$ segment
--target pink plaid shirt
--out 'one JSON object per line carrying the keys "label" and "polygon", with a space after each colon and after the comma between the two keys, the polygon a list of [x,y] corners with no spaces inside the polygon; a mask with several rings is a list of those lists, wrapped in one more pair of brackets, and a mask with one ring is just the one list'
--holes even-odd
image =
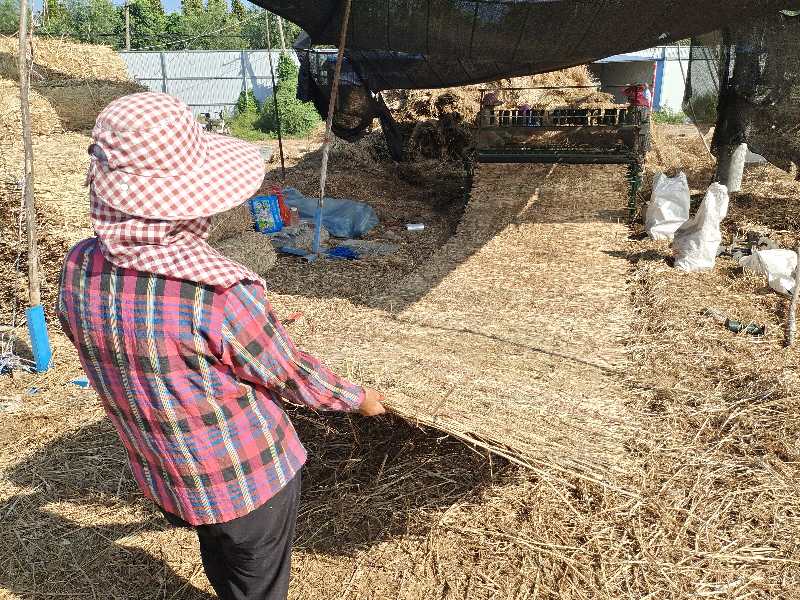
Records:
{"label": "pink plaid shirt", "polygon": [[307,457],[293,426],[279,404],[279,397],[316,408],[355,411],[363,400],[365,390],[335,375],[317,360],[295,348],[267,301],[263,288],[257,283],[238,283],[225,289],[114,266],[103,257],[95,238],[78,243],[66,256],[57,310],[64,330],[74,344],[92,386],[97,392],[126,449],[133,475],[142,491],[165,510],[194,525],[225,522],[244,515],[266,502],[293,478]]}

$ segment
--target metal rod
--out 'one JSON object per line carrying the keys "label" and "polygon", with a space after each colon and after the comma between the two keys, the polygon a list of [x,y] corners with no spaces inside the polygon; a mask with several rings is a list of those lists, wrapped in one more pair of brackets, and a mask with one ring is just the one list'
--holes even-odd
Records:
{"label": "metal rod", "polygon": [[281,163],[282,182],[285,183],[286,177],[285,161],[282,134],[282,128],[278,102],[277,97],[277,89],[274,68],[272,53],[272,45],[269,24],[269,12],[265,10],[266,20],[265,28],[268,48],[268,57],[272,86],[272,96],[276,119],[280,161]]}
{"label": "metal rod", "polygon": [[313,244],[313,255],[319,255],[322,217],[326,184],[329,153],[331,138],[333,117],[339,90],[339,80],[343,61],[352,0],[345,0],[344,9],[341,24],[337,58],[328,109],[325,135],[322,150],[322,161],[320,179],[320,194],[315,221],[315,228]]}

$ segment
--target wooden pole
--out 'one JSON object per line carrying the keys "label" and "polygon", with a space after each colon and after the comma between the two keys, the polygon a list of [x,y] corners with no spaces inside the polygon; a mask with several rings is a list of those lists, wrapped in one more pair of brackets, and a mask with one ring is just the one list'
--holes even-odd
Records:
{"label": "wooden pole", "polygon": [[281,51],[284,52],[286,51],[286,43],[283,23],[282,18],[278,15],[276,15],[277,19],[277,23],[281,48]]}
{"label": "wooden pole", "polygon": [[41,304],[41,290],[38,254],[37,225],[33,193],[34,173],[29,95],[30,87],[31,38],[28,20],[28,0],[20,0],[19,39],[19,62],[20,96],[24,160],[23,184],[24,204],[27,232],[28,262],[29,296],[30,306],[36,306]]}
{"label": "wooden pole", "polygon": [[800,245],[797,249],[798,263],[795,272],[795,285],[789,310],[788,321],[788,332],[786,345],[789,347],[793,346],[796,337],[797,325],[797,313],[798,301],[800,298]]}
{"label": "wooden pole", "polygon": [[337,58],[328,108],[325,133],[322,150],[322,162],[320,180],[320,193],[315,221],[315,231],[313,243],[313,255],[319,255],[322,220],[322,213],[326,186],[327,172],[332,131],[332,123],[338,95],[339,83],[345,48],[351,7],[351,0],[345,0],[344,13],[342,17],[340,35]]}
{"label": "wooden pole", "polygon": [[130,21],[129,0],[125,0],[124,7],[125,29],[125,47],[128,52],[131,48],[130,39]]}
{"label": "wooden pole", "polygon": [[282,134],[282,128],[278,102],[277,97],[277,90],[274,67],[272,52],[272,44],[268,18],[269,12],[265,10],[266,20],[266,39],[272,86],[272,99],[275,112],[281,166],[282,180],[285,184],[286,175],[285,162]]}

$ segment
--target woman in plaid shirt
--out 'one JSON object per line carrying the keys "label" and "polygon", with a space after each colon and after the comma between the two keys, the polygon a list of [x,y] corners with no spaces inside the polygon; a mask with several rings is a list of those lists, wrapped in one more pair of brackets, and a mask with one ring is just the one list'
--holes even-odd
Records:
{"label": "woman in plaid shirt", "polygon": [[204,132],[183,103],[165,94],[144,93],[127,96],[110,104],[97,118],[90,151],[91,163],[87,177],[95,237],[78,243],[67,255],[62,273],[58,311],[63,328],[78,350],[83,367],[125,446],[134,477],[143,493],[159,505],[171,523],[197,529],[205,572],[220,598],[234,600],[284,599],[287,595],[292,545],[305,451],[279,402],[281,398],[322,410],[357,411],[370,416],[384,413],[380,394],[339,377],[314,358],[295,347],[270,307],[261,278],[221,255],[206,244],[210,216],[240,204],[258,190],[264,177],[264,164],[257,146]]}

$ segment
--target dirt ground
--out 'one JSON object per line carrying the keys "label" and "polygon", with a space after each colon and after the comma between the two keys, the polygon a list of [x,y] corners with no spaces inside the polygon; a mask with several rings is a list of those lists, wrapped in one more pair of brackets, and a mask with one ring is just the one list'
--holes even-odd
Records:
{"label": "dirt ground", "polygon": [[[506,317],[523,306],[537,318],[510,332],[486,325],[489,334],[539,338],[560,352],[595,354],[608,369],[602,374],[547,355],[511,355],[507,374],[528,387],[522,357],[554,382],[524,389],[530,402],[549,389],[569,396],[571,388],[615,399],[604,406],[621,422],[619,488],[576,476],[523,468],[440,431],[393,416],[374,420],[290,410],[311,458],[305,472],[291,598],[513,599],[554,598],[800,598],[800,387],[797,350],[783,348],[787,301],[724,257],[712,273],[682,274],[672,269],[669,245],[642,239],[640,225],[627,226],[614,215],[626,202],[613,171],[594,166],[572,183],[564,166],[550,174],[531,171],[518,186],[514,174],[477,182],[472,197],[486,203],[486,189],[526,209],[524,222],[486,238],[474,260],[447,261],[472,214],[464,204],[459,173],[415,172],[333,159],[328,193],[367,201],[375,207],[382,223],[371,237],[403,246],[392,260],[312,264],[282,256],[270,285],[279,312],[304,311],[292,334],[354,377],[375,377],[337,343],[337,324],[368,342],[381,335],[351,315],[417,313],[434,326],[450,318],[468,328],[484,313],[480,288],[509,291],[488,308]],[[0,598],[211,599],[192,532],[172,529],[134,487],[122,451],[93,393],[70,383],[82,374],[75,353],[54,322],[50,324],[57,366],[45,375],[0,376]],[[798,184],[767,165],[748,168],[744,192],[733,199],[723,235],[759,231],[792,248],[798,243]],[[52,294],[59,252],[88,226],[80,202],[80,171],[68,157],[87,141],[78,136],[47,140],[48,170],[65,174],[40,205],[48,224],[47,294]],[[650,169],[685,167],[695,194],[705,190],[713,167],[696,132],[661,127]],[[317,139],[290,142],[287,183],[314,193],[319,159]],[[495,395],[504,366],[497,356],[508,349],[493,340],[475,346],[470,365],[486,352],[484,372],[470,375],[475,390]],[[704,314],[707,307],[768,328],[763,338],[732,333]],[[568,248],[577,247],[586,272],[571,262],[571,279],[594,284],[574,289],[542,266],[569,259]],[[6,235],[14,213],[4,210],[3,278],[14,246]],[[415,364],[407,355],[409,373],[426,374],[426,364]],[[406,222],[425,222],[423,232],[406,232]],[[582,450],[596,448],[598,437],[587,433]],[[384,372],[383,384],[397,386],[398,373]],[[4,319],[14,293],[2,293]],[[547,185],[560,191],[554,204]],[[281,181],[275,164],[270,181]]]}

